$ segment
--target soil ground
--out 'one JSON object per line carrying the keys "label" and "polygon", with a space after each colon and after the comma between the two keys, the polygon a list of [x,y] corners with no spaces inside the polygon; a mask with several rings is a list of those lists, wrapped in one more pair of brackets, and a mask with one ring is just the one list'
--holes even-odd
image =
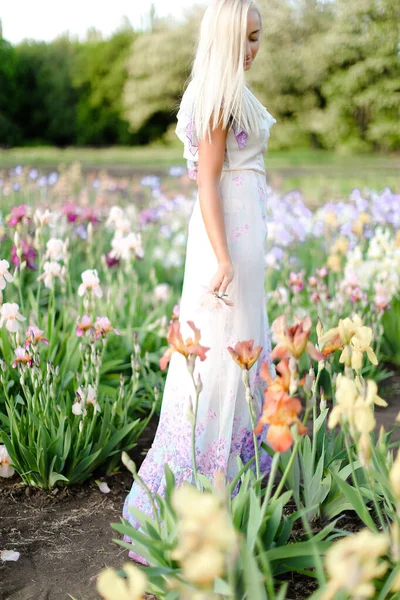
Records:
{"label": "soil ground", "polygon": [[[71,596],[79,600],[97,600],[101,597],[96,591],[96,576],[105,567],[121,568],[123,563],[128,559],[128,551],[115,543],[113,539],[121,539],[122,535],[110,527],[110,523],[120,522],[123,501],[132,484],[132,475],[123,465],[120,473],[97,478],[107,482],[110,489],[108,495],[101,492],[93,477],[83,484],[60,489],[55,495],[38,488],[28,486],[13,478],[0,480],[0,551],[4,549],[18,551],[21,555],[17,562],[0,562],[0,600],[70,600]],[[137,447],[130,452],[131,457],[139,467],[152,443],[158,421],[155,415],[140,440]]]}
{"label": "soil ground", "polygon": [[[107,495],[101,492],[93,478],[82,485],[76,485],[49,493],[43,490],[22,484],[17,477],[0,480],[0,551],[4,549],[18,551],[21,555],[17,562],[0,562],[0,600],[70,600],[72,596],[78,600],[100,600],[96,590],[96,576],[105,567],[121,568],[129,552],[112,541],[123,537],[109,525],[120,521],[123,502],[132,484],[132,475],[123,466],[121,472],[101,479],[107,482],[111,491]],[[376,410],[378,428],[382,424],[391,429],[400,410],[400,372],[379,385],[381,395],[389,402],[389,408]],[[141,463],[152,443],[158,420],[155,416],[135,449],[129,453],[138,467]],[[287,598],[299,600],[308,597],[312,591],[312,582],[301,577],[292,577]],[[351,515],[345,515],[348,522],[345,528],[352,526]],[[400,440],[400,427],[396,432],[396,439]]]}

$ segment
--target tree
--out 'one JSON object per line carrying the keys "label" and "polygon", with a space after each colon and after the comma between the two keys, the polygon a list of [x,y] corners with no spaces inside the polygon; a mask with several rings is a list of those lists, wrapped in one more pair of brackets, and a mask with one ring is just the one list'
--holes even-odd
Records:
{"label": "tree", "polygon": [[194,56],[197,32],[204,7],[195,6],[193,10],[187,14],[184,23],[171,22],[167,20],[157,19],[154,24],[153,32],[146,32],[137,37],[132,47],[131,53],[127,61],[127,68],[128,76],[124,89],[123,101],[125,109],[124,113],[130,124],[131,131],[136,132],[140,135],[143,142],[148,142],[160,136],[175,119],[180,97],[183,91],[185,81],[189,76]]}
{"label": "tree", "polygon": [[9,42],[0,37],[0,79],[1,83],[0,88],[0,146],[9,146],[22,141],[22,134],[16,123],[15,106],[17,91],[17,82],[16,78],[17,60],[16,51]]}
{"label": "tree", "polygon": [[326,75],[327,65],[320,62],[318,58],[321,47],[332,23],[332,6],[329,2],[322,3],[317,0],[299,0],[295,2],[288,0],[259,0],[258,5],[261,9],[263,21],[263,33],[259,52],[255,62],[247,77],[261,101],[278,121],[279,125],[275,130],[271,142],[276,146],[290,148],[297,146],[306,146],[323,147],[324,143],[312,126],[312,111],[322,109],[327,102],[320,89]]}
{"label": "tree", "polygon": [[127,75],[125,63],[136,34],[126,21],[124,26],[107,40],[99,40],[95,39],[80,44],[73,70],[73,85],[78,96],[77,109],[77,144],[108,144],[120,143],[124,144],[132,142],[132,136],[128,130],[128,124],[124,119],[122,113],[122,94]]}
{"label": "tree", "polygon": [[319,122],[320,130],[328,145],[332,147],[341,146],[350,150],[397,150],[400,146],[400,12],[397,0],[359,0],[348,3],[344,0],[336,0],[334,22],[325,41],[324,52],[324,59],[329,68],[322,90],[328,101]]}
{"label": "tree", "polygon": [[24,41],[16,47],[18,60],[17,73],[16,120],[23,133],[24,139],[37,143],[47,142],[58,145],[65,145],[74,143],[76,131],[76,95],[71,85],[71,73],[76,47],[65,34],[59,37],[50,44],[43,42]]}

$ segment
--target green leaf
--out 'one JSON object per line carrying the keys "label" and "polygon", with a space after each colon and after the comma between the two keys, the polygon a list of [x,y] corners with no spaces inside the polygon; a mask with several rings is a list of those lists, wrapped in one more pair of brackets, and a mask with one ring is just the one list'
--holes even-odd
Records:
{"label": "green leaf", "polygon": [[286,545],[288,541],[293,528],[293,522],[290,517],[284,517],[281,523],[281,527],[278,536],[275,541],[276,541],[276,546],[281,546]]}
{"label": "green leaf", "polygon": [[390,575],[386,581],[385,584],[380,592],[379,597],[378,595],[377,600],[385,600],[392,587],[394,581],[399,574],[400,572],[400,567],[397,567],[393,569],[393,570],[390,574]]}
{"label": "green leaf", "polygon": [[314,435],[318,433],[326,418],[329,412],[329,408],[325,408],[319,415],[315,421],[314,424]]}
{"label": "green leaf", "polygon": [[318,541],[317,543],[312,540],[302,542],[295,542],[282,547],[272,548],[266,551],[266,553],[268,560],[282,560],[290,558],[296,558],[306,556],[311,556],[315,554],[323,554],[331,546],[331,542],[325,541]]}
{"label": "green leaf", "polygon": [[71,432],[71,428],[69,424],[68,424],[65,430],[64,437],[64,447],[62,456],[62,460],[65,462],[69,454],[70,449],[72,440]]}
{"label": "green leaf", "polygon": [[21,445],[19,449],[28,467],[28,469],[33,471],[38,472],[38,466],[36,458],[32,451],[22,445]]}
{"label": "green leaf", "polygon": [[224,595],[229,597],[231,594],[231,590],[229,585],[226,581],[222,579],[217,577],[214,581],[214,586],[213,590],[215,594],[217,594]]}
{"label": "green leaf", "polygon": [[175,487],[175,477],[173,472],[167,463],[164,463],[164,471],[166,483],[166,487],[171,491],[176,488]]}
{"label": "green leaf", "polygon": [[287,503],[291,498],[293,493],[292,490],[288,490],[282,494],[275,500],[280,502],[282,507],[286,505]]}
{"label": "green leaf", "polygon": [[160,566],[156,567],[145,566],[147,567],[144,567],[144,571],[148,578],[148,579],[152,579],[154,577],[158,577],[174,573],[178,570],[171,567]]}
{"label": "green leaf", "polygon": [[282,518],[282,512],[283,512],[281,503],[277,503],[270,517],[266,522],[266,527],[265,534],[263,537],[263,545],[265,549],[270,548],[272,545],[276,534],[280,525]]}
{"label": "green leaf", "polygon": [[[143,525],[146,523],[152,524],[155,522],[153,518],[149,515],[143,511],[134,506],[128,506],[128,508],[129,512],[133,515],[136,520]],[[133,525],[130,526],[133,527]]]}
{"label": "green leaf", "polygon": [[165,600],[179,600],[180,596],[180,595],[179,591],[175,590],[176,591],[172,591],[168,592],[166,596],[165,595]]}
{"label": "green leaf", "polygon": [[70,483],[79,482],[82,475],[87,476],[88,474],[87,472],[92,470],[92,465],[94,465],[96,459],[99,455],[101,451],[101,448],[93,453],[79,461],[77,465],[72,469],[72,473],[70,475]]}
{"label": "green leaf", "polygon": [[338,496],[340,497],[335,498],[327,503],[324,504],[322,513],[331,519],[338,515],[347,510],[353,510],[353,505],[348,501],[344,499],[343,495]]}
{"label": "green leaf", "polygon": [[139,419],[131,423],[126,424],[113,435],[102,450],[102,454],[107,456],[109,452],[113,450],[121,441],[124,437],[128,435],[136,426],[140,419]]}
{"label": "green leaf", "polygon": [[198,473],[198,479],[200,483],[202,483],[204,490],[208,491],[212,491],[213,490],[213,486],[211,481],[210,481],[208,477],[200,473]]}
{"label": "green leaf", "polygon": [[286,599],[286,595],[288,584],[289,583],[286,583],[282,585],[276,597],[276,600],[284,600]]}
{"label": "green leaf", "polygon": [[241,488],[238,493],[233,499],[231,504],[231,508],[232,520],[234,525],[237,530],[242,530],[242,525],[243,515],[246,508],[247,502],[247,490]]}
{"label": "green leaf", "polygon": [[243,565],[243,575],[246,592],[246,597],[252,600],[268,600],[265,588],[263,582],[263,577],[260,572],[254,557],[245,543],[241,544],[240,554]]}
{"label": "green leaf", "polygon": [[273,563],[273,573],[275,577],[277,577],[285,573],[303,573],[315,567],[316,558],[315,554],[305,554],[283,560],[282,559]]}
{"label": "green leaf", "polygon": [[51,472],[49,479],[49,487],[52,488],[53,488],[56,482],[59,481],[63,481],[67,483],[69,483],[69,480],[63,475],[59,473]]}
{"label": "green leaf", "polygon": [[339,476],[332,470],[331,473],[334,479],[351,505],[353,510],[355,510],[360,518],[372,531],[376,531],[376,526],[365,505],[363,501],[359,496],[357,491],[350,485]]}
{"label": "green leaf", "polygon": [[254,489],[250,488],[249,492],[249,516],[247,526],[247,533],[246,537],[249,550],[252,551],[254,548],[255,544],[261,524],[261,510],[259,498],[255,495]]}

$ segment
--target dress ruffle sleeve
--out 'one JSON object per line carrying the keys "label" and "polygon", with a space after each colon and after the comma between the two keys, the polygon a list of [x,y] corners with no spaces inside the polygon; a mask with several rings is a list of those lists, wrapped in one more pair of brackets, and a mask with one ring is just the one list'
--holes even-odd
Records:
{"label": "dress ruffle sleeve", "polygon": [[198,142],[193,114],[193,92],[192,83],[189,84],[182,97],[179,110],[177,114],[177,123],[175,131],[176,135],[184,143],[184,148],[183,157],[187,160],[188,174],[190,178],[197,179]]}
{"label": "dress ruffle sleeve", "polygon": [[[183,156],[187,162],[188,175],[192,179],[197,180],[198,164],[198,140],[196,132],[194,117],[194,91],[193,82],[190,82],[187,87],[182,97],[177,117],[177,124],[175,130],[176,135],[182,142],[184,146]],[[234,120],[232,122],[232,128],[239,150],[243,150],[246,146],[248,138],[248,134],[243,128],[239,128]],[[261,105],[267,122],[268,130],[277,121],[268,111],[264,106]]]}
{"label": "dress ruffle sleeve", "polygon": [[273,124],[277,122],[277,120],[270,114],[268,110],[264,107],[265,112],[267,120],[268,127],[271,128]]}
{"label": "dress ruffle sleeve", "polygon": [[194,124],[193,111],[193,96],[191,84],[189,84],[182,97],[180,107],[177,116],[177,123],[175,132],[178,137],[184,144],[184,152],[183,156],[188,160],[193,160],[194,157],[197,157],[198,149],[198,143]]}

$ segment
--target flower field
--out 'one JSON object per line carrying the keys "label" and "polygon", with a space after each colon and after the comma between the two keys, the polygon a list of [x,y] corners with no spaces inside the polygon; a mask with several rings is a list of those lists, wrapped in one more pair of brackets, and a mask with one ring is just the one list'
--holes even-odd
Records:
{"label": "flower field", "polygon": [[[196,485],[175,488],[173,475],[166,465],[167,498],[157,498],[153,515],[141,514],[144,529],[140,533],[118,516],[118,500],[106,536],[113,540],[114,556],[84,575],[94,583],[90,589],[66,576],[50,597],[140,600],[150,594],[165,600],[232,598],[258,600],[313,598],[317,600],[390,599],[400,598],[400,437],[395,394],[383,395],[397,379],[400,366],[400,195],[387,187],[381,191],[354,189],[348,198],[309,210],[299,190],[282,194],[269,187],[265,290],[277,376],[271,380],[266,363],[260,374],[266,383],[262,416],[255,420],[249,374],[262,349],[243,339],[228,351],[241,369],[255,434],[266,424],[270,425],[264,447],[274,457],[268,481],[260,481],[257,443],[253,465],[239,464],[236,480],[227,483],[218,471],[212,483],[198,469],[193,455]],[[144,439],[149,447],[159,412],[168,360],[173,352],[183,353],[191,374],[196,360],[208,359],[194,322],[194,340],[182,340],[179,328],[179,307],[188,225],[196,190],[180,166],[171,168],[166,176],[110,177],[106,171],[84,174],[78,163],[45,175],[34,168],[16,167],[0,175],[0,489],[9,519],[13,514],[13,490],[31,490],[25,495],[49,500],[77,497],[76,510],[94,490],[105,503],[116,481],[125,481],[125,490],[136,475]],[[0,576],[11,599],[24,564],[24,541],[6,524],[4,547],[0,536]],[[123,558],[129,546],[121,536],[130,536],[151,566],[142,568]],[[91,529],[103,528],[101,502],[92,513]],[[209,310],[230,309],[219,297],[207,305]],[[197,405],[201,400],[201,382],[193,380]],[[197,410],[187,413],[193,429],[193,446]],[[54,542],[67,544],[62,527]]]}

